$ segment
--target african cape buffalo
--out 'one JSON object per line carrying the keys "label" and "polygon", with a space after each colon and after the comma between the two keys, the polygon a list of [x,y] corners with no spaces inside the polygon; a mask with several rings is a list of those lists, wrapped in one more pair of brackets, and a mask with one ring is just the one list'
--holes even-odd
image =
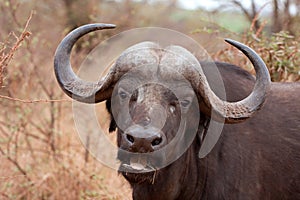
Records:
{"label": "african cape buffalo", "polygon": [[[104,24],[93,24],[80,27],[66,36],[57,49],[54,61],[55,73],[58,81],[64,92],[72,98],[82,102],[91,103],[106,101],[107,109],[112,118],[109,131],[117,130],[117,143],[121,150],[142,154],[154,152],[163,148],[174,138],[179,129],[185,135],[193,125],[197,129],[197,133],[192,139],[192,143],[178,159],[163,168],[155,169],[155,161],[126,157],[119,153],[119,158],[122,162],[120,171],[130,184],[133,190],[133,199],[256,199],[300,199],[300,91],[300,83],[271,83],[266,67],[257,54],[245,45],[229,40],[228,42],[242,51],[251,60],[256,72],[256,79],[243,69],[227,63],[214,63],[218,68],[224,82],[226,94],[226,99],[218,98],[218,88],[209,77],[207,82],[204,74],[210,73],[210,67],[213,63],[201,63],[202,71],[200,65],[188,51],[180,47],[172,46],[168,48],[173,51],[160,51],[157,45],[151,42],[142,43],[125,50],[105,77],[96,83],[86,82],[75,75],[70,64],[70,53],[73,46],[80,37],[92,31],[103,29],[114,28],[114,25]],[[157,73],[159,78],[169,80],[178,79],[177,75],[171,74],[174,68],[191,83],[195,96],[190,95],[188,90],[180,90],[188,93],[178,97],[167,88],[156,84],[131,89],[129,84],[122,85],[118,82],[125,73],[142,64],[159,62],[159,66],[153,74],[151,70],[150,76]],[[209,121],[224,119],[225,124],[221,136],[211,152],[204,159],[198,156]],[[161,116],[152,112],[152,106],[158,104],[166,113],[164,126],[156,127]],[[128,102],[130,120],[122,118],[124,112],[122,101]],[[182,128],[179,124],[181,114],[186,125]],[[198,121],[193,120],[195,113],[201,113]],[[117,122],[121,119],[125,121],[121,129]],[[117,100],[113,103],[113,89]],[[118,113],[113,113],[114,107],[118,107]],[[179,59],[178,54],[183,55],[184,59]],[[173,66],[171,70],[165,66]],[[173,56],[172,52],[178,53]],[[195,106],[200,109],[195,110]]]}

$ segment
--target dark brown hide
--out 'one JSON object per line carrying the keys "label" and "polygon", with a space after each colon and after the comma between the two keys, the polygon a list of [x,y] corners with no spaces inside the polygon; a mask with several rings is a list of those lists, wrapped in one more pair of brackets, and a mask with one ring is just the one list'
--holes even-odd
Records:
{"label": "dark brown hide", "polygon": [[[300,97],[300,83],[291,84],[287,83],[272,83],[271,91],[263,108],[255,115],[244,123],[225,125],[220,139],[210,154],[202,159],[198,159],[198,154],[201,144],[197,136],[193,143],[187,151],[180,158],[170,165],[156,172],[154,185],[148,181],[138,183],[129,181],[133,189],[133,199],[159,199],[163,200],[174,199],[191,199],[195,200],[200,199],[300,199],[300,105],[299,101]],[[250,93],[255,82],[253,77],[246,71],[232,65],[224,63],[216,63],[224,81],[227,98],[228,101],[236,101],[242,99]],[[205,73],[210,73],[209,63],[201,63]],[[218,94],[218,84],[214,83],[208,78],[215,93]]]}
{"label": "dark brown hide", "polygon": [[229,125],[225,125],[222,136],[212,152],[206,158],[208,167],[205,198],[208,199],[230,199],[300,199],[300,106],[299,102],[300,96],[300,83],[272,83],[270,93],[263,108],[252,118],[241,124]]}
{"label": "dark brown hide", "polygon": [[[158,44],[151,42],[143,42],[135,45],[125,50],[116,61],[105,76],[97,82],[91,82],[83,80],[74,73],[70,61],[71,50],[78,39],[91,31],[114,28],[112,24],[88,24],[75,29],[64,38],[57,48],[54,58],[54,69],[59,84],[65,93],[72,98],[85,103],[95,103],[107,100],[108,109],[116,118],[112,119],[110,131],[117,128],[118,136],[118,145],[123,149],[132,152],[147,153],[170,146],[166,145],[178,128],[180,135],[188,136],[192,139],[192,143],[182,156],[167,166],[149,174],[133,174],[123,173],[132,186],[134,199],[181,199],[300,199],[299,191],[300,143],[299,133],[300,117],[300,84],[270,84],[270,78],[267,68],[261,58],[250,48],[238,42],[228,39],[226,41],[237,48],[247,56],[253,65],[256,73],[256,80],[247,72],[232,65],[224,63],[217,63],[225,84],[227,99],[221,101],[216,95],[220,94],[220,86],[212,81],[215,75],[210,70],[209,63],[202,63],[204,74],[198,61],[190,51],[178,46],[169,46],[163,49]],[[190,104],[186,111],[174,112],[174,106],[178,108],[178,104],[184,105],[187,99],[179,97],[175,103],[166,97],[171,97],[165,89],[153,85],[148,87],[145,98],[130,98],[129,108],[130,112],[124,112],[128,105],[114,100],[115,90],[121,99],[128,101],[127,95],[134,91],[127,92],[130,88],[121,88],[117,86],[128,72],[139,70],[143,65],[144,78],[150,74],[155,81],[159,74],[163,80],[173,81],[177,79],[179,74],[185,78],[192,87],[196,94],[196,104]],[[209,155],[201,160],[198,156],[202,141],[201,136],[202,131],[209,117],[220,122],[223,118],[226,123],[240,123],[232,125],[225,125],[221,137],[215,147]],[[152,161],[145,163],[143,158],[123,158],[120,152],[119,157],[122,162],[122,166],[127,169],[134,168],[133,172],[141,171],[146,172],[146,167],[151,167]],[[160,158],[157,162],[160,163],[172,156],[172,151],[177,152],[186,141],[182,143],[175,143],[174,149]],[[156,115],[150,110],[154,108],[167,111]],[[178,124],[180,114],[185,120],[184,127]],[[192,138],[189,133],[189,128],[199,131]],[[156,120],[155,126],[148,126],[149,120]],[[267,96],[267,100],[264,107],[258,112],[261,107]],[[256,115],[244,123],[239,122]],[[183,97],[188,96],[191,101],[190,94],[182,94]],[[195,116],[201,112],[200,119]],[[188,90],[182,89],[180,94]],[[182,82],[177,80],[176,85]]]}

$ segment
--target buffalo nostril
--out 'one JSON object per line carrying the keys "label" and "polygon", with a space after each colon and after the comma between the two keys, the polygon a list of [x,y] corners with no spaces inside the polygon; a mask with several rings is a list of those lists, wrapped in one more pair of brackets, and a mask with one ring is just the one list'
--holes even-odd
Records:
{"label": "buffalo nostril", "polygon": [[152,146],[156,146],[162,143],[162,138],[160,137],[158,138],[156,138],[151,142]]}
{"label": "buffalo nostril", "polygon": [[126,134],[126,137],[129,142],[134,143],[135,140],[133,136],[129,134]]}

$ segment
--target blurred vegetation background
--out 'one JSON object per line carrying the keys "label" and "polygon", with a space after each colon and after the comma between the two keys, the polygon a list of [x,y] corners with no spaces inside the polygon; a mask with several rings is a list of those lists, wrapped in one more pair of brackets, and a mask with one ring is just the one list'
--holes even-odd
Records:
{"label": "blurred vegetation background", "polygon": [[[117,24],[117,29],[90,34],[78,42],[72,58],[73,65],[78,67],[90,50],[103,40],[123,31],[135,28],[152,26],[169,28],[186,34],[194,39],[205,48],[214,60],[229,62],[236,64],[253,72],[250,62],[236,50],[223,42],[224,37],[236,39],[248,45],[258,52],[268,66],[273,81],[282,82],[292,82],[300,80],[300,29],[299,25],[300,17],[300,0],[280,0],[262,1],[248,0],[246,5],[244,1],[232,0],[212,0],[204,2],[213,2],[215,6],[205,9],[205,4],[199,7],[191,5],[197,1],[163,0],[95,0],[86,1],[74,0],[45,1],[31,0],[0,0],[0,106],[0,199],[131,199],[131,192],[129,186],[117,172],[102,165],[86,152],[76,134],[72,112],[72,101],[64,95],[56,82],[53,71],[53,56],[56,48],[60,41],[70,30],[87,23],[100,22]],[[107,127],[108,118],[101,103],[97,108],[101,114],[99,121],[103,127]]]}

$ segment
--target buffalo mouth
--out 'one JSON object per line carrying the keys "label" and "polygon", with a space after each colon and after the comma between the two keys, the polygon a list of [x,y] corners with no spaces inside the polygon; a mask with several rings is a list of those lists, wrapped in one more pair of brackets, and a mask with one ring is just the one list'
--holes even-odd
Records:
{"label": "buffalo mouth", "polygon": [[119,169],[119,173],[120,173],[131,183],[140,183],[147,182],[153,184],[154,184],[157,172],[157,170],[151,162],[150,159],[145,156],[141,155],[136,155],[138,156],[131,156],[130,158],[122,160]]}

